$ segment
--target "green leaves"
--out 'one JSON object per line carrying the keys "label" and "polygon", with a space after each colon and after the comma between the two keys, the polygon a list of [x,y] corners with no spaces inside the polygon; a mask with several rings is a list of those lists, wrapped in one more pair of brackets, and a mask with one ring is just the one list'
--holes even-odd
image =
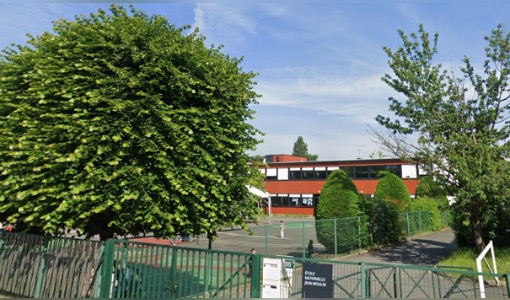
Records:
{"label": "green leaves", "polygon": [[[177,28],[160,16],[149,16],[134,9],[129,14],[122,6],[112,6],[109,13],[101,11],[88,17],[80,16],[73,21],[57,20],[53,32],[29,40],[31,46],[9,51],[0,63],[0,173],[3,184],[0,188],[0,218],[26,223],[27,227],[43,228],[48,233],[56,233],[62,228],[71,226],[91,236],[97,234],[104,238],[117,234],[153,233],[157,236],[173,236],[177,232],[188,234],[207,233],[233,221],[244,224],[246,216],[255,216],[257,200],[248,195],[244,186],[253,177],[246,151],[255,147],[257,130],[245,122],[255,113],[248,107],[256,102],[257,94],[252,91],[254,74],[243,72],[238,60],[223,54],[217,49],[207,47],[197,32],[184,36],[182,28]],[[38,214],[31,213],[36,206]]]}
{"label": "green leaves", "polygon": [[[481,71],[477,72],[467,57],[462,60],[464,64],[459,70],[447,68],[438,63],[434,63],[434,57],[437,53],[438,33],[432,41],[421,24],[417,33],[405,34],[399,30],[403,45],[395,50],[385,48],[393,74],[385,74],[382,80],[400,94],[401,99],[390,98],[389,109],[397,117],[393,121],[390,117],[377,116],[376,120],[391,132],[387,138],[379,136],[379,141],[393,152],[404,158],[422,163],[424,168],[444,189],[450,195],[455,197],[457,201],[456,207],[459,214],[470,218],[473,241],[476,240],[477,247],[481,247],[483,238],[487,239],[498,230],[490,224],[498,224],[498,219],[491,219],[480,228],[481,212],[486,211],[486,219],[496,215],[491,212],[507,205],[510,198],[509,177],[505,175],[509,170],[508,162],[510,129],[508,119],[510,100],[508,87],[510,83],[510,35],[503,33],[500,25],[487,36],[486,60]],[[400,135],[414,135],[418,142],[410,146]]]}

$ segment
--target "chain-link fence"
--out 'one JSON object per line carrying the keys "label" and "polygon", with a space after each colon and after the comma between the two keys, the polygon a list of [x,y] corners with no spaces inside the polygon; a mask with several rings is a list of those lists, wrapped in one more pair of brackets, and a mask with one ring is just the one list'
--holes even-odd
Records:
{"label": "chain-link fence", "polygon": [[[267,255],[283,255],[297,257],[305,257],[328,258],[360,251],[375,244],[369,224],[370,220],[363,217],[344,218],[323,220],[315,220],[311,217],[301,221],[295,219],[291,220],[282,219],[285,226],[284,237],[280,238],[280,224],[278,219],[271,224],[251,225],[251,235],[243,230],[235,228],[228,228],[218,232],[218,236],[211,244],[213,250],[219,250],[249,252],[254,249],[259,253]],[[414,211],[401,214],[401,236],[413,236],[421,233],[433,231],[430,212],[423,211]],[[187,247],[208,248],[209,244],[207,237],[200,236],[182,245]],[[445,212],[442,218],[443,228],[449,225],[449,219]]]}

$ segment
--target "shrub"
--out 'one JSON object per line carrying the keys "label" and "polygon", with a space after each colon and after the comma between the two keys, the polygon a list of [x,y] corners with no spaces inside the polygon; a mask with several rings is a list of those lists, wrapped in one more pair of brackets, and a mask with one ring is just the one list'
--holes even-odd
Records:
{"label": "shrub", "polygon": [[[485,243],[492,239],[496,247],[508,247],[510,244],[509,234],[507,231],[510,227],[510,209],[503,207],[492,208],[486,207],[480,207],[479,214],[486,216],[486,218],[483,218],[481,224],[482,238]],[[470,217],[469,213],[464,210],[457,207],[460,203],[454,203],[452,206],[452,222],[451,226],[455,233],[457,243],[459,247],[467,247],[474,248],[475,244],[473,238],[473,232],[469,221]]]}
{"label": "shrub", "polygon": [[[359,195],[356,187],[349,176],[342,170],[335,170],[329,176],[321,192],[316,212],[316,231],[318,241],[325,246],[328,251],[338,253],[338,248],[347,249],[351,249],[359,244],[358,235],[358,225],[356,220],[348,221],[344,220],[335,221],[331,220],[325,221],[325,219],[332,219],[345,218],[358,216],[362,213],[359,208]],[[335,249],[335,231],[337,239],[337,249]]]}
{"label": "shrub", "polygon": [[365,197],[362,202],[362,207],[366,216],[367,224],[366,226],[370,236],[368,242],[373,245],[381,245],[396,242],[402,239],[403,235],[402,224],[400,221],[400,214],[399,210],[395,204],[391,202],[375,198],[371,198]]}
{"label": "shrub", "polygon": [[433,198],[425,197],[419,197],[410,201],[409,211],[425,211],[429,213],[430,225],[431,225],[430,229],[435,231],[442,228],[441,213],[440,209],[439,209],[437,200]]}
{"label": "shrub", "polygon": [[386,171],[381,171],[379,174],[380,178],[374,194],[374,198],[393,202],[397,207],[400,212],[406,211],[409,205],[410,195],[408,191],[401,178],[394,174],[390,172]]}
{"label": "shrub", "polygon": [[416,190],[416,197],[423,197],[434,198],[438,205],[440,209],[448,208],[448,202],[447,195],[443,188],[438,184],[434,180],[432,176],[428,175],[420,178],[420,182]]}

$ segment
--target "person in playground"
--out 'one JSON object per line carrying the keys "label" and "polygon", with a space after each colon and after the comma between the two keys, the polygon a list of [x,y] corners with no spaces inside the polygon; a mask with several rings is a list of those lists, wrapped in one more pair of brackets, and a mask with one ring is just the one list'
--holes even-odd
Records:
{"label": "person in playground", "polygon": [[308,247],[308,257],[312,257],[312,256],[314,252],[313,240],[309,240]]}
{"label": "person in playground", "polygon": [[[249,267],[248,272],[246,276],[249,278],[251,277],[253,268],[253,260],[251,256],[249,259],[248,265]],[[256,249],[254,248],[251,249],[251,254],[254,255],[256,254]]]}
{"label": "person in playground", "polygon": [[284,220],[280,221],[280,238],[284,238],[285,227],[285,223],[284,225],[283,221]]}

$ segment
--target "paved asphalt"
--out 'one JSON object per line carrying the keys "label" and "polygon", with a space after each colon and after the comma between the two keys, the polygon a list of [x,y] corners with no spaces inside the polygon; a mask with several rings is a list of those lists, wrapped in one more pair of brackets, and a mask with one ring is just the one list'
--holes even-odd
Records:
{"label": "paved asphalt", "polygon": [[416,236],[404,242],[389,246],[383,247],[380,249],[368,252],[364,252],[344,257],[342,260],[349,261],[361,261],[379,263],[393,263],[402,264],[425,265],[435,265],[442,260],[450,255],[457,247],[454,233],[450,227],[436,232]]}

